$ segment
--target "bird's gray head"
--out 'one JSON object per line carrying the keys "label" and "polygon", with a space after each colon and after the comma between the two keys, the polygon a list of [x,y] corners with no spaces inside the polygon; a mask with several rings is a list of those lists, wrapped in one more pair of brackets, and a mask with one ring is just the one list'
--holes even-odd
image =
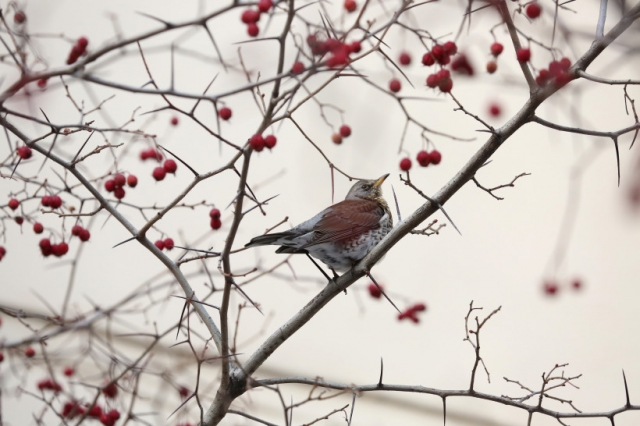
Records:
{"label": "bird's gray head", "polygon": [[356,199],[363,199],[376,200],[382,197],[381,185],[390,174],[386,174],[375,180],[361,180],[357,182],[352,186],[347,195],[345,199],[349,200]]}

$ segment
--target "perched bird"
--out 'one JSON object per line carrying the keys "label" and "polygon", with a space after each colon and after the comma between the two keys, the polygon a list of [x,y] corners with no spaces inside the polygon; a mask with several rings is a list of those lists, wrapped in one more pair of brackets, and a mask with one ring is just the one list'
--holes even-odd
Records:
{"label": "perched bird", "polygon": [[285,232],[265,234],[252,239],[245,247],[268,245],[280,245],[275,253],[304,253],[319,259],[334,271],[345,272],[368,254],[372,249],[391,229],[393,225],[391,213],[388,205],[382,196],[381,185],[389,175],[387,174],[376,180],[360,180],[353,185],[344,200],[327,208],[310,219]]}

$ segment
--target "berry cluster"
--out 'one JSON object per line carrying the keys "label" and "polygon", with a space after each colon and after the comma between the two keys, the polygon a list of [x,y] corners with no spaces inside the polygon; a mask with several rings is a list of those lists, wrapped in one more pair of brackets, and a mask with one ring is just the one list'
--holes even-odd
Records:
{"label": "berry cluster", "polygon": [[353,53],[358,53],[361,49],[361,44],[359,41],[355,41],[349,44],[333,38],[327,38],[326,40],[322,40],[317,34],[312,34],[307,37],[307,43],[311,50],[311,53],[315,56],[323,56],[326,54],[330,54],[325,63],[329,68],[337,68],[347,66],[350,62],[350,55]]}
{"label": "berry cluster", "polygon": [[32,157],[32,150],[29,146],[23,145],[25,146],[20,146],[16,151],[17,154],[22,160],[26,160]]}
{"label": "berry cluster", "polygon": [[51,390],[55,393],[60,392],[62,389],[61,385],[49,378],[48,379],[44,379],[38,382],[37,385],[38,389],[42,391],[47,390]]}
{"label": "berry cluster", "polygon": [[441,65],[445,65],[449,64],[451,60],[451,56],[457,54],[457,46],[454,41],[449,41],[441,45],[437,44],[429,51],[423,55],[422,60],[423,65],[430,66],[434,65],[436,62]]}
{"label": "berry cluster", "polygon": [[433,88],[438,87],[442,93],[446,93],[450,92],[453,86],[453,82],[450,75],[450,71],[444,68],[435,73],[431,74],[427,77],[426,83],[428,87]]}
{"label": "berry cluster", "polygon": [[[86,229],[79,225],[74,225],[72,228],[71,232],[73,236],[77,236],[83,242],[87,242],[90,238],[90,234],[89,230]],[[35,224],[34,226],[34,232],[35,230]]]}
{"label": "berry cluster", "polygon": [[221,213],[219,209],[215,208],[213,208],[210,212],[209,214],[210,218],[210,224],[211,228],[215,230],[219,229],[222,225],[220,218],[221,217]]}
{"label": "berry cluster", "polygon": [[126,194],[124,187],[126,183],[129,187],[133,188],[137,186],[138,180],[136,176],[131,174],[125,178],[124,174],[120,173],[116,173],[112,178],[105,181],[104,185],[106,192],[113,192],[115,198],[119,200],[123,198]]}
{"label": "berry cluster", "polygon": [[277,138],[273,135],[269,135],[264,137],[260,134],[255,134],[250,138],[249,143],[252,149],[260,153],[266,146],[268,149],[272,149],[277,143]]}
{"label": "berry cluster", "polygon": [[44,238],[40,240],[39,245],[41,252],[44,257],[49,257],[47,256],[53,255],[57,257],[60,257],[64,255],[68,252],[69,248],[68,244],[63,241],[56,244],[52,244],[49,238]]}
{"label": "berry cluster", "polygon": [[86,50],[89,42],[86,37],[80,37],[72,48],[66,62],[68,66],[74,63],[82,56],[86,54]]}
{"label": "berry cluster", "polygon": [[341,125],[339,129],[338,133],[334,133],[332,136],[332,142],[338,145],[342,144],[343,138],[347,138],[351,135],[352,131],[349,125]]}
{"label": "berry cluster", "polygon": [[41,202],[42,206],[46,207],[50,207],[52,209],[56,209],[61,207],[62,205],[62,201],[61,197],[57,195],[54,195],[50,196],[46,195],[42,197]]}
{"label": "berry cluster", "polygon": [[242,22],[247,25],[247,32],[249,36],[253,37],[257,37],[260,30],[257,24],[259,21],[262,13],[267,13],[273,6],[272,0],[258,0],[258,9],[246,9],[242,12],[241,17]]}
{"label": "berry cluster", "polygon": [[163,240],[158,240],[153,244],[160,250],[172,250],[174,247],[174,242],[172,238],[166,238]]}
{"label": "berry cluster", "polygon": [[417,315],[418,312],[426,311],[426,305],[423,303],[416,303],[398,314],[398,320],[409,319],[415,323],[419,323],[419,319]]}
{"label": "berry cluster", "polygon": [[149,159],[153,159],[159,162],[164,158],[161,152],[160,151],[153,148],[149,148],[140,152],[140,158],[143,162]]}
{"label": "berry cluster", "polygon": [[559,88],[562,87],[571,81],[573,77],[568,72],[571,66],[571,61],[565,57],[558,61],[554,61],[550,62],[548,69],[541,69],[536,79],[536,83],[541,87],[545,86],[548,82],[552,82],[554,86]]}
{"label": "berry cluster", "polygon": [[[430,164],[437,165],[441,162],[442,156],[439,151],[434,149],[433,151],[429,152],[425,150],[419,151],[416,157],[417,162],[420,166],[425,167],[429,166]],[[410,170],[412,166],[412,162],[410,158],[406,157],[400,161],[400,168],[402,171],[406,171]]]}
{"label": "berry cluster", "polygon": [[[556,280],[552,279],[544,280],[542,288],[545,294],[549,296],[553,296],[557,294],[560,289],[560,285]],[[578,291],[582,289],[583,285],[582,281],[578,278],[574,278],[569,285],[573,290]]]}
{"label": "berry cluster", "polygon": [[152,173],[153,178],[157,181],[161,181],[165,178],[167,173],[174,174],[177,170],[177,163],[172,159],[168,159],[164,161],[163,166],[159,166],[154,169]]}

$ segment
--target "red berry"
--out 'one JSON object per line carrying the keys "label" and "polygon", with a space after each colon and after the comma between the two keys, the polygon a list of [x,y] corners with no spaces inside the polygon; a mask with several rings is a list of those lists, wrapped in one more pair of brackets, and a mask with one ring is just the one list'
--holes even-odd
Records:
{"label": "red berry", "polygon": [[259,28],[257,24],[252,22],[247,25],[247,34],[252,37],[257,37],[259,34],[260,29]]}
{"label": "red berry", "polygon": [[411,168],[412,164],[411,160],[408,158],[403,158],[400,162],[400,169],[404,171],[408,171]]}
{"label": "red berry", "polygon": [[132,188],[136,187],[138,183],[138,180],[136,176],[131,174],[127,176],[127,185]]}
{"label": "red berry", "polygon": [[265,143],[263,136],[260,134],[254,134],[250,139],[249,141],[251,148],[258,152],[262,151],[264,147]]}
{"label": "red berry", "polygon": [[352,53],[358,53],[360,52],[362,48],[361,43],[360,41],[354,41],[350,44],[349,48]]}
{"label": "red berry", "polygon": [[453,86],[453,82],[452,79],[447,77],[440,80],[438,84],[439,89],[444,93],[446,93],[450,92]]}
{"label": "red berry", "polygon": [[210,212],[209,214],[210,218],[214,219],[218,219],[221,217],[221,213],[219,209],[215,208],[213,208]]}
{"label": "red berry", "polygon": [[126,178],[125,177],[122,173],[117,173],[114,177],[113,179],[115,187],[122,187],[124,186],[126,182]]}
{"label": "red berry", "polygon": [[102,389],[102,393],[108,398],[112,398],[112,399],[116,397],[118,393],[118,389],[115,383],[111,383]]}
{"label": "red berry", "polygon": [[15,222],[19,225],[22,225],[24,222],[24,218],[22,216],[18,216],[14,218]]}
{"label": "red berry", "polygon": [[427,77],[426,84],[427,86],[431,88],[434,88],[438,86],[438,84],[439,80],[437,74],[431,74]]}
{"label": "red berry", "polygon": [[94,418],[98,418],[98,419],[102,416],[103,412],[102,408],[100,406],[96,405],[94,405],[94,406],[90,408],[87,414],[88,417]]}
{"label": "red berry", "polygon": [[43,232],[44,228],[42,224],[38,222],[35,222],[33,226],[33,230],[35,234],[40,234]]}
{"label": "red berry", "polygon": [[332,142],[337,145],[340,145],[342,142],[342,137],[339,133],[336,133],[332,134]]}
{"label": "red berry", "polygon": [[14,17],[14,22],[18,24],[21,24],[25,22],[26,20],[26,15],[23,11],[19,10],[15,12]]}
{"label": "red berry", "polygon": [[436,150],[434,150],[429,153],[430,159],[432,164],[436,165],[440,163],[442,158],[442,156],[440,152]]}
{"label": "red berry", "polygon": [[339,131],[340,135],[344,138],[349,137],[351,134],[351,130],[350,126],[346,125],[342,125],[339,129]]}
{"label": "red berry", "polygon": [[116,182],[112,179],[108,179],[110,180],[105,181],[104,186],[106,191],[109,192],[113,192],[116,186],[115,183]]}
{"label": "red berry", "polygon": [[292,67],[291,72],[296,75],[300,74],[305,70],[305,66],[302,62],[298,61],[294,63]]}
{"label": "red berry", "polygon": [[435,63],[435,59],[432,53],[430,52],[428,52],[424,54],[422,58],[422,64],[428,66],[430,66],[434,64]]}
{"label": "red berry", "polygon": [[390,80],[389,84],[389,88],[391,92],[396,93],[400,91],[401,89],[401,82],[397,79],[393,78],[395,79]]}
{"label": "red berry", "polygon": [[53,209],[54,209],[58,208],[62,206],[62,198],[57,195],[52,195],[54,196],[50,196],[49,202],[49,206]]}
{"label": "red berry", "polygon": [[255,23],[259,21],[260,17],[260,12],[252,9],[245,9],[241,15],[241,19],[243,23],[248,24]]}
{"label": "red berry", "polygon": [[114,197],[119,200],[123,199],[125,197],[126,193],[125,189],[122,187],[116,187],[114,190]]}
{"label": "red berry", "polygon": [[464,53],[460,53],[452,62],[451,65],[451,69],[458,72],[462,74],[466,74],[470,76],[474,75],[474,70],[466,55]]}
{"label": "red berry", "polygon": [[526,6],[526,12],[527,16],[531,19],[535,19],[539,17],[541,13],[542,10],[540,5],[535,1]]}
{"label": "red berry", "polygon": [[6,254],[7,251],[6,250],[3,246],[0,246],[0,262]]}
{"label": "red berry", "polygon": [[529,48],[518,48],[516,52],[516,56],[518,61],[522,63],[524,62],[528,62],[530,60],[531,56],[531,52]]}
{"label": "red berry", "polygon": [[226,121],[230,119],[232,115],[232,111],[230,108],[226,107],[222,107],[218,112],[218,115],[221,119]]}
{"label": "red berry", "polygon": [[382,294],[382,293],[379,288],[374,284],[372,283],[368,285],[368,289],[370,296],[377,299],[381,298]]}
{"label": "red berry", "polygon": [[457,46],[454,41],[449,41],[444,43],[443,47],[446,53],[450,56],[452,56],[456,54],[457,52]]}
{"label": "red berry", "polygon": [[79,235],[79,239],[83,242],[85,242],[89,240],[91,235],[89,230],[83,228],[80,233]]}
{"label": "red berry", "polygon": [[172,159],[166,159],[163,166],[166,172],[169,173],[175,173],[177,169],[177,163]]}
{"label": "red berry", "polygon": [[443,46],[439,45],[435,45],[432,49],[431,53],[437,62],[442,64],[442,61],[444,61],[444,56],[448,56]]}
{"label": "red berry", "polygon": [[178,390],[179,394],[182,398],[185,398],[191,394],[190,390],[184,386],[180,386]]}
{"label": "red berry", "polygon": [[273,3],[272,0],[259,0],[258,4],[258,8],[262,13],[266,13],[273,7]]}
{"label": "red berry", "polygon": [[582,287],[582,281],[579,279],[577,278],[572,281],[572,287],[576,290],[580,290]]}
{"label": "red berry", "polygon": [[175,116],[171,118],[170,123],[171,125],[176,126],[179,124],[179,120],[177,116]]}
{"label": "red berry", "polygon": [[411,64],[412,59],[409,53],[405,52],[402,52],[399,57],[399,61],[401,65],[407,66]]}
{"label": "red berry", "polygon": [[504,47],[501,43],[495,42],[490,46],[491,54],[495,57],[499,56],[503,51]]}
{"label": "red berry", "polygon": [[556,282],[552,281],[546,281],[543,286],[543,288],[544,292],[548,295],[554,295],[558,292],[559,288]]}
{"label": "red berry", "polygon": [[568,58],[564,57],[560,60],[560,64],[562,68],[564,71],[568,71],[571,66],[571,60]]}
{"label": "red berry", "polygon": [[488,61],[486,65],[486,69],[489,74],[494,74],[498,67],[496,62],[494,61]]}
{"label": "red berry", "polygon": [[423,167],[427,167],[431,162],[431,157],[427,151],[423,150],[422,150],[418,152],[416,159],[419,164]]}
{"label": "red berry", "polygon": [[20,203],[16,198],[11,198],[8,203],[8,207],[12,210],[14,210],[14,211],[19,207]]}
{"label": "red berry", "polygon": [[166,238],[163,242],[164,248],[167,250],[172,250],[174,247],[174,241],[171,239],[173,238]]}
{"label": "red berry", "polygon": [[3,362],[4,358],[4,356],[2,352],[0,352],[0,363]]}
{"label": "red berry", "polygon": [[543,86],[550,78],[551,77],[549,71],[545,69],[541,69],[543,70],[540,70],[539,74],[536,78],[536,82],[539,86]]}
{"label": "red berry", "polygon": [[222,225],[221,220],[217,218],[212,218],[210,221],[210,225],[212,229],[216,230],[220,228]]}
{"label": "red berry", "polygon": [[105,426],[114,426],[115,424],[115,420],[111,419],[108,415],[107,413],[102,413],[99,418],[101,424]]}
{"label": "red berry", "polygon": [[37,80],[37,86],[42,89],[44,89],[47,85],[48,79],[44,78]]}
{"label": "red berry", "polygon": [[156,240],[154,244],[159,250],[163,250],[164,248],[164,244],[163,240]]}
{"label": "red berry", "polygon": [[52,254],[52,245],[49,238],[45,238],[40,240],[39,245],[42,255],[46,257]]}
{"label": "red berry", "polygon": [[68,377],[71,377],[74,373],[74,368],[72,367],[65,367],[63,371],[63,374]]}
{"label": "red berry", "polygon": [[32,157],[32,151],[30,147],[25,145],[19,147],[16,152],[19,157],[24,160],[28,159]]}
{"label": "red berry", "polygon": [[157,181],[160,181],[164,179],[166,175],[166,171],[164,167],[157,167],[153,170],[152,174],[153,178]]}
{"label": "red berry", "polygon": [[355,0],[345,0],[344,5],[344,7],[349,13],[354,12],[357,8],[357,4]]}
{"label": "red berry", "polygon": [[83,50],[85,50],[88,45],[89,42],[87,38],[85,37],[80,37],[75,44]]}
{"label": "red berry", "polygon": [[29,358],[31,358],[35,356],[35,350],[31,347],[27,347],[24,352],[25,356]]}
{"label": "red berry", "polygon": [[75,236],[79,236],[81,231],[83,230],[82,226],[78,225],[74,225],[71,230],[72,235]]}
{"label": "red berry", "polygon": [[107,414],[109,417],[115,421],[119,419],[120,418],[120,414],[118,410],[114,409],[111,409]]}
{"label": "red berry", "polygon": [[497,117],[501,115],[501,109],[499,105],[495,103],[493,103],[489,105],[489,112],[491,116]]}
{"label": "red berry", "polygon": [[271,149],[275,146],[277,142],[277,138],[273,135],[267,135],[264,139],[264,143],[267,148]]}

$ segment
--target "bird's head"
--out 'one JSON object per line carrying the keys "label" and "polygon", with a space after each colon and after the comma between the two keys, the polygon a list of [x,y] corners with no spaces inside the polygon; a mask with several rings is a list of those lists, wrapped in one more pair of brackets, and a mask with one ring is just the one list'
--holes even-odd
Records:
{"label": "bird's head", "polygon": [[347,200],[354,199],[361,199],[376,200],[381,198],[382,194],[381,185],[390,174],[386,174],[375,180],[361,180],[356,182],[351,188],[348,193],[346,197]]}

